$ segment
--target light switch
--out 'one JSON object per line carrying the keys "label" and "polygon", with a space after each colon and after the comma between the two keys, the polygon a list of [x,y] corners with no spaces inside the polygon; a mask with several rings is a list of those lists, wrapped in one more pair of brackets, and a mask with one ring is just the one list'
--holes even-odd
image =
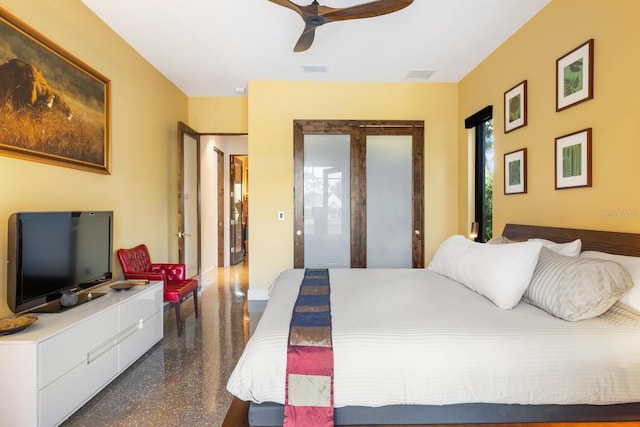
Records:
{"label": "light switch", "polygon": [[278,220],[283,221],[285,217],[285,215],[284,211],[279,211],[278,214]]}

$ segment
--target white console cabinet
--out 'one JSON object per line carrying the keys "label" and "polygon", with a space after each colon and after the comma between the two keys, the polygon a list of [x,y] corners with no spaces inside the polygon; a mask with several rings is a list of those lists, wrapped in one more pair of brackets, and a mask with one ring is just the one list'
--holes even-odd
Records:
{"label": "white console cabinet", "polygon": [[38,321],[21,332],[0,337],[0,425],[23,427],[59,425],[108,384],[163,337],[163,291],[161,281],[118,292],[107,286],[91,290],[95,293],[104,291],[105,295],[61,313],[37,314]]}

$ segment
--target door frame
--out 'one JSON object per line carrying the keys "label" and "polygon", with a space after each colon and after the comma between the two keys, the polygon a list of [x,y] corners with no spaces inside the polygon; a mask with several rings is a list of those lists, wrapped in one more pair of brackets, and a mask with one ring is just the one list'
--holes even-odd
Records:
{"label": "door frame", "polygon": [[196,213],[198,230],[196,234],[197,250],[197,276],[201,275],[201,175],[200,166],[201,168],[200,149],[200,133],[191,128],[180,120],[178,123],[178,144],[179,148],[178,159],[179,168],[178,181],[178,255],[179,263],[185,263],[185,241],[184,237],[186,232],[185,227],[184,197],[185,191],[184,186],[185,182],[184,159],[185,155],[184,152],[185,136],[189,136],[196,140],[196,156],[197,180],[196,184],[197,190],[197,211]]}
{"label": "door frame", "polygon": [[214,146],[214,152],[216,156],[217,172],[217,237],[218,244],[217,247],[217,265],[220,267],[224,267],[224,261],[225,257],[224,244],[225,223],[224,216],[224,201],[225,197],[224,186],[225,167],[224,157],[224,153]]}
{"label": "door frame", "polygon": [[294,120],[294,236],[294,257],[293,264],[294,268],[304,268],[304,135],[350,135],[351,177],[351,268],[366,268],[366,236],[367,232],[366,211],[366,137],[372,135],[412,135],[412,153],[413,157],[412,174],[412,268],[424,268],[424,122],[395,120],[383,121],[353,120]]}

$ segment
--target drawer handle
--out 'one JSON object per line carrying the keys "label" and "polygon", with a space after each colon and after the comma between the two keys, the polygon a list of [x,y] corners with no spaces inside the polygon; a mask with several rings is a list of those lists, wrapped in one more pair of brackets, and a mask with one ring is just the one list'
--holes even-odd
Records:
{"label": "drawer handle", "polygon": [[140,319],[139,321],[133,324],[126,329],[122,331],[118,334],[102,344],[87,353],[87,364],[90,364],[106,353],[111,349],[131,336],[139,330],[143,329],[144,325],[144,319]]}

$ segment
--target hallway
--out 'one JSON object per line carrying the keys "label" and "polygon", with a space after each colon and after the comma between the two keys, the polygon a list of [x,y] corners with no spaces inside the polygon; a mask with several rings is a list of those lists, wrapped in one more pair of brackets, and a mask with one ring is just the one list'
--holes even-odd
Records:
{"label": "hallway", "polygon": [[243,349],[249,329],[249,317],[247,312],[248,264],[246,260],[242,263],[228,268],[219,268],[217,282],[204,286],[200,300],[200,318],[196,322],[192,298],[182,303],[183,332],[181,337],[177,337],[174,312],[165,305],[164,320],[164,339],[85,405],[62,425],[70,426],[220,426],[233,397],[226,391],[226,382]]}

